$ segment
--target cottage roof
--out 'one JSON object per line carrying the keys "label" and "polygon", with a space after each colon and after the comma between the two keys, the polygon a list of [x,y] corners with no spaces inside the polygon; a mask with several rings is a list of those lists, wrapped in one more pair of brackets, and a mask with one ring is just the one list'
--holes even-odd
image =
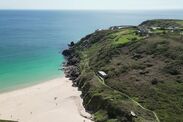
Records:
{"label": "cottage roof", "polygon": [[136,114],[132,111],[131,110],[131,115],[134,116],[136,116]]}
{"label": "cottage roof", "polygon": [[107,76],[107,74],[103,71],[99,71],[97,72],[103,76]]}

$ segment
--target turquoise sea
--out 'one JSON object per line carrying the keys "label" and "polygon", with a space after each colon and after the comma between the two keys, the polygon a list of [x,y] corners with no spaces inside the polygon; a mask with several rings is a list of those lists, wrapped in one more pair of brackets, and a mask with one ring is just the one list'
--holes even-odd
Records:
{"label": "turquoise sea", "polygon": [[179,10],[173,11],[169,10],[165,11],[50,11],[20,10],[22,11],[14,10],[1,10],[0,13],[0,91],[8,90],[23,86],[30,85],[54,78],[63,76],[63,72],[58,70],[64,59],[59,53],[61,51],[66,48],[67,48],[67,44],[71,41],[76,41],[87,34],[92,32],[100,28],[107,28],[113,25],[137,25],[143,21],[149,19],[161,18],[178,19],[183,19],[183,10]]}

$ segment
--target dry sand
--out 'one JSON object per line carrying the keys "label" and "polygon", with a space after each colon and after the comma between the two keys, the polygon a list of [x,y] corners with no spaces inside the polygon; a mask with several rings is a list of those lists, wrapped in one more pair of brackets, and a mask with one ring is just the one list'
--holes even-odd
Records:
{"label": "dry sand", "polygon": [[82,104],[82,100],[80,97],[81,92],[76,89],[78,88],[72,87],[72,82],[64,77],[63,78],[59,78],[49,81],[33,86],[25,88],[0,94],[0,119],[14,120],[18,120],[20,122],[92,122],[86,118],[90,118],[92,116],[86,112]]}

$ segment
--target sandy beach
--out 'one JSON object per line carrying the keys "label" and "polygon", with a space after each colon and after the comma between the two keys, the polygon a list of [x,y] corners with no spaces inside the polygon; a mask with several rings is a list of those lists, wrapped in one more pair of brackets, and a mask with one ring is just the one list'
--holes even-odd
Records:
{"label": "sandy beach", "polygon": [[82,104],[82,100],[80,97],[81,92],[77,90],[77,88],[76,87],[72,87],[72,82],[63,76],[62,78],[53,79],[53,80],[42,83],[29,87],[12,91],[0,94],[0,119],[13,120],[15,120],[21,122],[90,122],[92,121],[88,119],[86,119],[91,117],[90,113],[85,112],[85,110]]}

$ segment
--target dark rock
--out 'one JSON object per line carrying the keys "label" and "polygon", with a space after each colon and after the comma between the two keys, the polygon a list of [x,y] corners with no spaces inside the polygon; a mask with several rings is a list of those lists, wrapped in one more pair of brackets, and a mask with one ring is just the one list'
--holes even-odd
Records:
{"label": "dark rock", "polygon": [[150,63],[146,63],[147,68],[148,67],[152,67],[154,65]]}
{"label": "dark rock", "polygon": [[69,77],[71,81],[72,80],[75,80],[80,74],[79,68],[76,66],[69,66],[65,68],[65,73],[66,77]]}
{"label": "dark rock", "polygon": [[67,65],[77,65],[75,64],[79,63],[79,57],[78,59],[75,55],[74,57],[70,57],[68,60]]}
{"label": "dark rock", "polygon": [[135,55],[134,53],[132,58],[138,60],[136,59],[140,59],[144,57],[140,54],[135,53]]}
{"label": "dark rock", "polygon": [[156,85],[158,82],[159,81],[155,78],[151,81],[152,85]]}
{"label": "dark rock", "polygon": [[63,51],[62,54],[63,55],[66,57],[70,56],[72,52],[72,50],[71,49],[67,49]]}
{"label": "dark rock", "polygon": [[172,75],[179,75],[180,74],[179,67],[178,69],[176,65],[168,65],[164,67],[164,71],[167,73],[171,74]]}
{"label": "dark rock", "polygon": [[145,70],[141,70],[140,69],[139,74],[143,75],[149,73],[149,71]]}
{"label": "dark rock", "polygon": [[73,47],[75,44],[73,41],[69,44],[68,45],[69,47]]}

